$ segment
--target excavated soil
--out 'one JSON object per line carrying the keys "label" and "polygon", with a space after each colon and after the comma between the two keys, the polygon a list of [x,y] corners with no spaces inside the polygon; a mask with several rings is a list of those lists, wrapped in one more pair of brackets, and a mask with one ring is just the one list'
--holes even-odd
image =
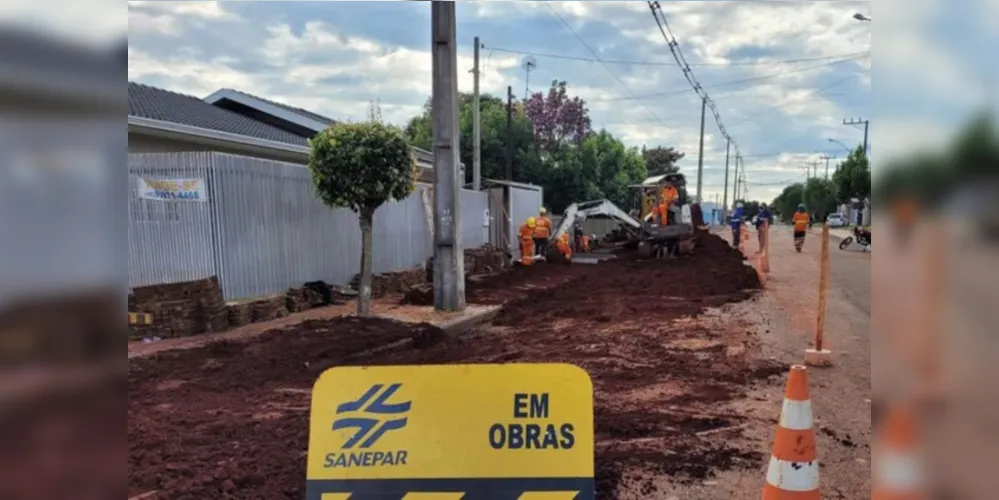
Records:
{"label": "excavated soil", "polygon": [[[486,303],[513,299],[491,325],[455,340],[445,341],[443,334],[429,325],[411,326],[385,320],[348,318],[311,322],[243,344],[218,344],[195,350],[130,361],[129,394],[130,495],[158,489],[171,499],[220,498],[259,499],[302,498],[304,494],[304,457],[307,446],[308,390],[317,375],[314,367],[331,363],[372,365],[441,363],[568,362],[584,367],[594,380],[598,499],[615,499],[622,476],[637,470],[667,476],[677,482],[701,480],[722,469],[759,466],[764,458],[760,450],[727,439],[746,419],[727,405],[753,384],[784,372],[785,366],[753,363],[748,353],[754,334],[732,326],[715,312],[695,321],[707,308],[749,299],[760,286],[754,271],[744,263],[741,254],[716,237],[698,233],[698,253],[686,259],[648,261],[621,254],[618,260],[598,265],[542,265],[515,270],[468,287],[470,296]],[[356,353],[406,338],[416,338],[419,349],[408,346],[358,359]],[[726,439],[697,435],[714,429],[724,432]]]}

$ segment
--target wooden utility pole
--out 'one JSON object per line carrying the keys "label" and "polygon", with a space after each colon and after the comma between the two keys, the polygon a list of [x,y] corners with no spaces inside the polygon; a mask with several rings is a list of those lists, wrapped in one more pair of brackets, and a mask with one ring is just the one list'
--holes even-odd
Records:
{"label": "wooden utility pole", "polygon": [[697,202],[702,203],[703,170],[704,164],[704,145],[705,125],[707,98],[703,96],[702,101],[702,107],[700,127],[700,139],[698,165],[698,169],[696,189]]}
{"label": "wooden utility pole", "polygon": [[480,94],[480,42],[479,37],[474,37],[474,44],[473,88],[473,174],[472,179],[474,192],[481,190],[481,117]]}
{"label": "wooden utility pole", "polygon": [[512,99],[513,100],[512,86],[508,86],[507,99],[507,117],[506,146],[505,150],[506,160],[505,176],[507,181],[513,181],[513,129],[512,125],[513,109]]}
{"label": "wooden utility pole", "polygon": [[457,77],[456,12],[454,2],[431,2],[432,20],[432,100],[434,163],[434,280],[433,284],[435,309],[442,311],[459,311],[465,309],[464,256],[458,232],[460,226],[460,190],[463,183],[460,178]]}
{"label": "wooden utility pole", "polygon": [[829,259],[829,224],[823,224],[821,246],[818,309],[816,319],[814,342],[814,348],[805,350],[805,364],[812,366],[827,366],[831,364],[831,352],[825,348],[824,337],[828,299],[828,285],[830,264]]}

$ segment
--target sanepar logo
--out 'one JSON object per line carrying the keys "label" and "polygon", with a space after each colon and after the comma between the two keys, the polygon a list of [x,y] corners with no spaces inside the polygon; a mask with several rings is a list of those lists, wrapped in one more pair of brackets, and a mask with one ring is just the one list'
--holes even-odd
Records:
{"label": "sanepar logo", "polygon": [[[378,451],[366,451],[375,446],[386,433],[406,428],[407,422],[406,415],[411,407],[411,401],[397,402],[390,401],[403,384],[396,383],[391,385],[377,384],[368,389],[359,399],[339,404],[335,413],[339,416],[332,424],[332,431],[357,429],[342,443],[342,453],[327,453],[323,464],[326,468],[349,467],[365,467],[403,465],[406,463],[407,452],[403,450]],[[352,451],[356,448],[364,451]]]}

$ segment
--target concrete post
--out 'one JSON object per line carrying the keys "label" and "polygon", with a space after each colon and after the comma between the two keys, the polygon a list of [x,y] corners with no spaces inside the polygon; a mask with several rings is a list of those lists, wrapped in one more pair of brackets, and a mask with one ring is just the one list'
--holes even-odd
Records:
{"label": "concrete post", "polygon": [[432,16],[432,103],[435,186],[434,193],[434,299],[435,309],[443,311],[458,311],[465,309],[464,260],[459,235],[460,170],[458,127],[457,62],[456,35],[456,11],[454,2],[431,2]]}

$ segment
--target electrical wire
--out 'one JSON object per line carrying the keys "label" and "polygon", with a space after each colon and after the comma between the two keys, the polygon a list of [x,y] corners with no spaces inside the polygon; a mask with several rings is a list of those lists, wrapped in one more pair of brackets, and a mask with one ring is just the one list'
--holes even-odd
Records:
{"label": "electrical wire", "polygon": [[[792,74],[815,70],[850,62],[870,57],[870,53],[858,55],[818,65],[801,68],[741,79],[717,84],[709,86],[710,89],[731,86],[760,81],[764,81]],[[645,98],[664,97],[673,95],[682,94],[689,92],[690,88],[684,88],[637,96],[637,98]],[[636,98],[632,96],[624,96],[594,100],[590,102],[612,102],[628,100]],[[735,93],[751,89],[753,86],[743,89],[733,90],[720,96],[727,97]]]}
{"label": "electrical wire", "polygon": [[563,25],[584,47],[618,84],[622,86],[634,100],[639,101],[638,104],[657,122],[664,127],[666,127],[665,122],[657,115],[647,107],[641,101],[624,82],[597,54],[586,42],[568,23],[548,2],[543,3],[549,10]]}
{"label": "electrical wire", "polygon": [[711,111],[715,119],[716,124],[723,137],[733,146],[737,157],[741,156],[738,143],[730,135],[724,125],[716,106],[695,76],[690,66],[683,55],[676,38],[673,34],[658,1],[649,1],[648,4],[661,33],[665,39],[676,62],[683,72],[684,76],[695,92],[702,98],[704,103]]}
{"label": "electrical wire", "polygon": [[[597,59],[575,56],[535,52],[495,47],[488,47],[489,50],[505,53],[583,62],[602,62],[608,64],[613,64],[643,66],[672,66],[676,63],[670,62],[626,60]],[[827,56],[820,56],[794,59],[776,60],[743,61],[723,63],[689,63],[693,67],[720,67],[753,66],[796,64],[807,62],[827,61],[858,56],[871,53],[869,51]]]}
{"label": "electrical wire", "polygon": [[840,85],[856,77],[856,75],[849,75],[849,76],[826,86],[808,92],[802,95],[794,97],[779,105],[772,107],[765,111],[738,121],[731,125],[734,127],[760,118],[768,114],[796,103],[804,98],[815,95],[820,94],[824,91]]}

